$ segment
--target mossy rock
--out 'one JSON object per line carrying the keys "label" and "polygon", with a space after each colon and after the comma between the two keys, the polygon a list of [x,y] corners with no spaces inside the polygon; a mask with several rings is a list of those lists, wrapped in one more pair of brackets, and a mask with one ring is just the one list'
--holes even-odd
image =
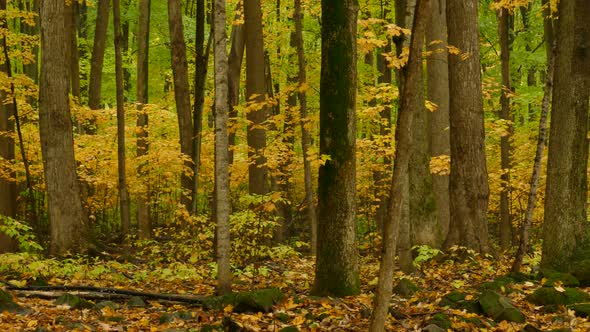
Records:
{"label": "mossy rock", "polygon": [[478,289],[483,292],[484,291],[489,290],[505,294],[511,293],[512,289],[509,285],[514,283],[514,279],[506,276],[502,276],[497,278],[492,281],[485,282],[479,285]]}
{"label": "mossy rock", "polygon": [[215,310],[220,310],[228,305],[232,305],[235,312],[241,313],[246,312],[268,312],[271,310],[273,305],[279,303],[285,296],[276,288],[269,288],[260,290],[238,293],[234,293],[222,296],[213,296],[205,298],[201,302],[205,308]]}
{"label": "mossy rock", "polygon": [[402,278],[393,289],[393,293],[397,294],[403,297],[409,297],[415,294],[419,289],[420,288],[416,285],[410,280],[406,278]]}
{"label": "mossy rock", "polygon": [[279,332],[299,332],[299,329],[295,326],[288,326],[286,327],[285,327],[279,330]]}
{"label": "mossy rock", "polygon": [[7,312],[18,313],[23,311],[24,310],[21,306],[14,302],[12,295],[0,289],[0,312],[7,311]]}
{"label": "mossy rock", "polygon": [[570,269],[570,273],[578,280],[581,287],[590,287],[590,259],[587,259],[579,261],[573,263]]}
{"label": "mossy rock", "polygon": [[107,307],[113,310],[119,309],[120,307],[120,305],[119,304],[112,301],[103,301],[96,303],[95,306],[99,310]]}
{"label": "mossy rock", "polygon": [[505,275],[505,277],[512,279],[514,282],[519,283],[535,280],[535,276],[531,274],[529,274],[522,272],[511,272]]}
{"label": "mossy rock", "polygon": [[531,324],[527,324],[527,325],[523,327],[520,331],[523,332],[543,332],[542,330],[538,328]]}
{"label": "mossy rock", "polygon": [[66,305],[73,309],[79,309],[90,308],[95,307],[93,303],[77,296],[69,293],[65,293],[56,299],[56,304],[61,305]]}
{"label": "mossy rock", "polygon": [[581,304],[576,304],[568,306],[568,308],[574,311],[576,316],[586,318],[590,317],[590,303],[583,303]]}
{"label": "mossy rock", "polygon": [[432,315],[434,316],[425,323],[428,325],[435,325],[444,330],[451,329],[452,325],[452,324],[449,317],[445,314],[441,313],[436,313],[438,314]]}
{"label": "mossy rock", "polygon": [[590,301],[590,295],[578,289],[574,288],[565,288],[565,292],[561,292],[552,287],[540,287],[531,294],[526,297],[525,300],[536,305],[567,305],[586,302]]}
{"label": "mossy rock", "polygon": [[285,323],[289,321],[290,320],[290,316],[287,314],[283,312],[279,312],[274,315],[277,319],[283,323]]}
{"label": "mossy rock", "polygon": [[570,273],[559,272],[552,270],[544,270],[539,273],[539,277],[546,279],[544,286],[550,287],[554,286],[558,284],[565,287],[578,287],[580,284],[579,280]]}
{"label": "mossy rock", "polygon": [[143,308],[147,307],[147,303],[143,300],[143,298],[136,296],[132,296],[127,302],[127,306],[130,307]]}
{"label": "mossy rock", "polygon": [[444,307],[449,307],[454,309],[465,310],[472,313],[479,314],[483,313],[481,306],[476,298],[468,300],[466,299],[468,294],[456,291],[448,293],[444,296],[439,303],[439,306]]}
{"label": "mossy rock", "polygon": [[444,329],[435,324],[430,324],[421,329],[422,332],[446,332],[447,330],[448,329]]}
{"label": "mossy rock", "polygon": [[200,332],[217,332],[224,331],[223,327],[220,325],[213,325],[210,324],[202,326]]}
{"label": "mossy rock", "polygon": [[517,308],[512,305],[509,299],[494,291],[486,290],[479,296],[479,302],[485,314],[497,322],[506,321],[510,322],[523,323],[526,319],[522,312]]}

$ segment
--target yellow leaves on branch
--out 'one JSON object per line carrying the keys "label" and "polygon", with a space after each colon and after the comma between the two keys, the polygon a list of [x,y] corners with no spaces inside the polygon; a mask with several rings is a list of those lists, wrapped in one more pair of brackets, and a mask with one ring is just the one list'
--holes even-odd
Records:
{"label": "yellow leaves on branch", "polygon": [[[494,10],[503,9],[507,9],[509,10],[511,14],[516,10],[521,7],[527,7],[531,1],[532,0],[498,0],[490,4],[490,9]],[[554,2],[553,0],[550,2]]]}

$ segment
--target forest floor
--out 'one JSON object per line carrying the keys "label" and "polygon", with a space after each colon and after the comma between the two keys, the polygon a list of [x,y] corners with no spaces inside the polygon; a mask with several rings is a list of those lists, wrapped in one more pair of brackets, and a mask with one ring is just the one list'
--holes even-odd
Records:
{"label": "forest floor", "polygon": [[[249,265],[237,273],[234,280],[234,292],[271,288],[277,288],[286,296],[265,312],[239,312],[230,304],[217,310],[206,309],[201,306],[151,299],[131,303],[128,298],[115,299],[96,306],[97,298],[81,307],[57,301],[53,298],[64,292],[48,291],[31,297],[34,292],[10,289],[6,283],[23,287],[30,284],[42,275],[49,285],[81,285],[160,293],[213,295],[215,287],[214,264],[163,262],[157,264],[141,262],[130,263],[98,259],[79,258],[59,261],[20,255],[0,256],[0,278],[16,303],[25,309],[17,313],[5,311],[0,314],[0,329],[6,331],[244,331],[367,331],[371,312],[373,291],[377,282],[378,262],[375,258],[361,258],[361,294],[340,299],[314,297],[309,294],[314,274],[314,261],[305,257],[295,257],[271,260]],[[573,310],[560,305],[551,309],[529,303],[524,298],[541,286],[545,279],[501,284],[495,290],[510,299],[526,318],[524,323],[495,322],[488,316],[449,305],[448,294],[462,293],[465,300],[477,299],[481,294],[482,285],[508,273],[509,260],[505,259],[495,260],[472,256],[460,262],[457,258],[432,260],[421,264],[412,276],[405,276],[417,286],[417,291],[399,290],[392,298],[387,331],[419,331],[430,325],[429,331],[545,331],[559,329],[563,331],[590,331],[590,321],[576,316]],[[404,275],[400,272],[396,272],[396,284]],[[554,288],[561,289],[559,282]]]}

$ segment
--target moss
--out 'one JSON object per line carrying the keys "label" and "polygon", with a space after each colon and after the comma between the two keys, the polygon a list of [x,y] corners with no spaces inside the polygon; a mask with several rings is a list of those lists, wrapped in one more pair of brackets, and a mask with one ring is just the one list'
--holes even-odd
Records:
{"label": "moss", "polygon": [[575,304],[567,307],[570,309],[574,311],[576,315],[577,316],[581,317],[586,318],[590,317],[590,303],[585,303],[581,304]]}
{"label": "moss", "polygon": [[524,299],[529,302],[538,305],[567,305],[571,304],[588,302],[590,299],[590,295],[580,290],[573,288],[566,288],[564,292],[560,292],[553,287],[541,287],[531,294]]}
{"label": "moss", "polygon": [[56,304],[61,305],[67,305],[73,309],[78,309],[89,308],[94,307],[94,304],[91,302],[74,295],[67,293],[56,299]]}
{"label": "moss", "polygon": [[505,294],[509,293],[513,290],[509,286],[509,285],[515,282],[512,278],[505,276],[501,276],[492,281],[482,283],[478,288],[480,291],[489,290],[494,291]]}
{"label": "moss", "polygon": [[398,283],[393,289],[393,292],[404,297],[408,297],[411,296],[416,293],[419,289],[419,287],[413,283],[413,282],[406,278],[402,278]]}
{"label": "moss", "polygon": [[428,320],[426,324],[433,324],[445,330],[451,329],[452,325],[452,324],[448,316],[442,313],[437,313],[429,320]]}
{"label": "moss", "polygon": [[235,312],[267,312],[271,310],[273,305],[281,301],[285,296],[276,288],[270,288],[268,289],[257,290],[253,291],[240,293],[235,293],[222,296],[213,296],[205,298],[200,302],[205,308],[215,310],[220,310],[229,305],[233,306]]}
{"label": "moss", "polygon": [[544,286],[552,287],[553,286],[559,284],[566,287],[578,287],[580,284],[579,280],[571,274],[569,273],[560,272],[548,269],[544,269],[539,273],[539,277],[546,279]]}
{"label": "moss", "polygon": [[0,289],[0,312],[4,311],[13,312],[19,312],[23,310],[23,308],[14,302],[12,296],[8,293]]}
{"label": "moss", "polygon": [[439,303],[439,306],[445,307],[449,307],[454,309],[465,310],[469,312],[478,314],[482,313],[482,309],[477,299],[466,300],[467,294],[460,292],[452,292],[447,294],[443,297]]}
{"label": "moss", "polygon": [[579,281],[580,286],[585,287],[590,287],[590,259],[587,259],[579,261],[573,263],[570,269],[571,274]]}
{"label": "moss", "polygon": [[509,322],[523,323],[526,319],[520,310],[513,306],[507,298],[494,291],[486,290],[479,296],[479,302],[484,312],[496,322],[500,322],[505,320]]}

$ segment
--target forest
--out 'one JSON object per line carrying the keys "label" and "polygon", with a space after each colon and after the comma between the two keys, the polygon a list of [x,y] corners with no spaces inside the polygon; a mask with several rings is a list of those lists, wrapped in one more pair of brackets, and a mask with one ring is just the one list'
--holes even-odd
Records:
{"label": "forest", "polygon": [[590,71],[590,1],[581,0],[0,0],[0,327],[8,331],[426,331],[590,331],[590,242],[588,206]]}

